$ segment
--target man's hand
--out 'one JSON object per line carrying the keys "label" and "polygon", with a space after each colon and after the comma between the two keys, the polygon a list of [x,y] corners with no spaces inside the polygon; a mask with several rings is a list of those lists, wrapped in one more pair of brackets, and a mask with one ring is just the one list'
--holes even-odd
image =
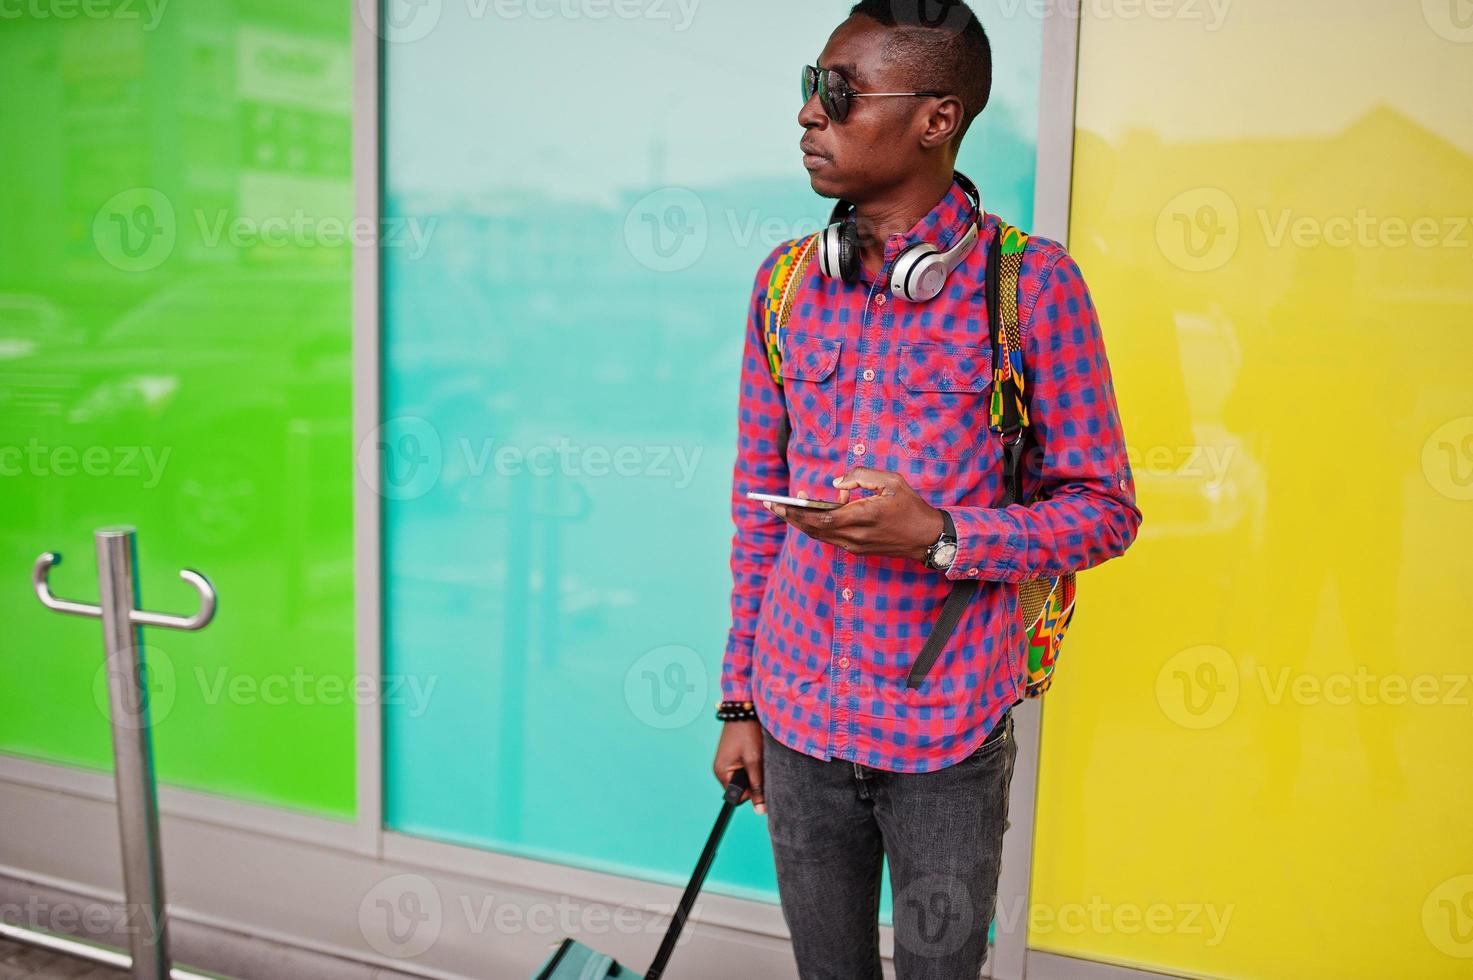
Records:
{"label": "man's hand", "polygon": [[755,720],[721,722],[722,730],[713,765],[713,772],[723,788],[727,786],[736,770],[745,768],[750,782],[750,789],[741,800],[751,799],[756,813],[765,814],[762,761],[763,751],[762,733],[759,722]]}
{"label": "man's hand", "polygon": [[[792,526],[818,540],[835,545],[857,555],[883,555],[924,560],[929,549],[945,528],[940,510],[930,505],[898,473],[859,467],[835,480],[843,506],[830,510],[813,510],[764,502],[764,506]],[[854,487],[874,492],[870,495],[850,500],[850,491]],[[807,498],[800,490],[797,496]]]}

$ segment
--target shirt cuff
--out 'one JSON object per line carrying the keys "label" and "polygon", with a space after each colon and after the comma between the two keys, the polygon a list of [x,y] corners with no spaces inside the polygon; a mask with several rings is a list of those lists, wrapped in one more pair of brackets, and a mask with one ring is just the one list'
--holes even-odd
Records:
{"label": "shirt cuff", "polygon": [[1004,509],[972,507],[947,508],[957,529],[957,550],[955,559],[946,571],[946,578],[953,580],[980,580],[1003,581],[1015,578],[1018,570],[1018,557],[1025,546],[1020,526]]}
{"label": "shirt cuff", "polygon": [[728,641],[727,647],[723,657],[720,682],[721,700],[736,701],[753,701],[752,671],[753,659],[751,642],[732,637]]}

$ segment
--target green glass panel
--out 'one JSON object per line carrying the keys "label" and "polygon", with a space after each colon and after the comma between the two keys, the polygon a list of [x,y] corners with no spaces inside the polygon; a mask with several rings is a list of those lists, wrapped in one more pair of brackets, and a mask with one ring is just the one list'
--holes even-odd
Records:
{"label": "green glass panel", "polygon": [[193,566],[211,578],[221,597],[216,621],[200,634],[147,630],[159,778],[193,788],[344,817],[354,812],[350,358],[351,69],[347,4],[179,2],[17,6],[0,27],[0,522],[0,751],[98,769],[111,767],[99,625],[45,610],[28,589],[27,572],[39,552],[58,549],[67,559],[51,576],[56,594],[91,602],[98,598],[91,530],[107,523],[138,527],[140,582],[145,608],[189,613],[197,601],[176,570]]}

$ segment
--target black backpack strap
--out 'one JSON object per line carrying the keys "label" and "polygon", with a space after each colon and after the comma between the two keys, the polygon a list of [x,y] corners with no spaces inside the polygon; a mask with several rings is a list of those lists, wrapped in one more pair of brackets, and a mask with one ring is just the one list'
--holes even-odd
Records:
{"label": "black backpack strap", "polygon": [[[946,598],[924,645],[916,657],[910,669],[907,681],[907,688],[915,689],[919,687],[958,625],[962,616],[980,584],[975,578],[955,582]],[[955,537],[956,531],[953,520],[948,512],[943,509],[942,514],[946,532]]]}

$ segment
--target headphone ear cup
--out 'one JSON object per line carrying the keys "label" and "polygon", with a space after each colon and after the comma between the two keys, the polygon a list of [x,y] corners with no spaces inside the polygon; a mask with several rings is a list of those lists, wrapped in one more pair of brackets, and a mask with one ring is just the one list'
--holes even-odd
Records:
{"label": "headphone ear cup", "polygon": [[930,242],[917,242],[897,255],[892,271],[891,288],[894,294],[910,302],[924,302],[939,294],[945,280],[945,267],[939,260],[939,250]]}
{"label": "headphone ear cup", "polygon": [[846,220],[841,224],[838,234],[838,266],[843,282],[852,283],[858,281],[860,270],[860,248],[857,229],[853,220]]}
{"label": "headphone ear cup", "polygon": [[835,223],[826,226],[820,234],[818,246],[818,261],[821,273],[828,278],[839,278],[840,236],[840,224]]}

